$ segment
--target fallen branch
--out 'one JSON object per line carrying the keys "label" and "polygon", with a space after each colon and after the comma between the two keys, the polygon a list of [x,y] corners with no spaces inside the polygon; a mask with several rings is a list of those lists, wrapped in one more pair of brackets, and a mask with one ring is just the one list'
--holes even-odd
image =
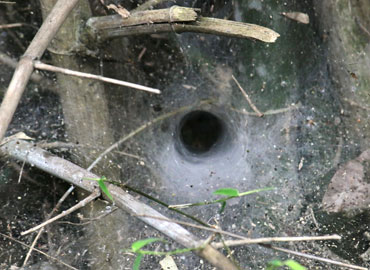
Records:
{"label": "fallen branch", "polygon": [[56,34],[70,12],[78,2],[78,0],[71,0],[67,1],[63,0],[59,0],[55,5],[47,17],[24,54],[18,64],[6,93],[0,107],[0,141],[2,140],[17,107],[24,90],[33,71],[33,60],[40,58],[53,38]]}
{"label": "fallen branch", "polygon": [[[84,181],[83,178],[100,178],[100,177],[66,160],[55,156],[31,143],[21,140],[13,140],[3,144],[0,148],[2,152],[17,159],[24,161],[49,173],[83,189],[90,192],[94,192],[97,187],[96,181]],[[199,247],[203,242],[184,228],[179,225],[164,221],[159,221],[155,219],[146,217],[138,217],[144,222],[166,235],[183,246],[190,248]],[[147,205],[139,201],[129,194],[120,188],[111,184],[106,184],[110,193],[114,198],[116,206],[135,216],[146,215],[161,218],[167,218]],[[226,270],[237,270],[237,267],[233,264],[223,255],[208,244],[204,249],[196,251],[197,254],[205,259],[218,268]]]}
{"label": "fallen branch", "polygon": [[50,65],[42,63],[41,61],[35,61],[34,64],[35,68],[64,74],[83,78],[91,79],[105,82],[115,84],[132,88],[149,92],[156,94],[160,94],[162,92],[158,89],[144,86],[137,84],[124,81],[105,77],[88,73],[81,72],[63,68]]}
{"label": "fallen branch", "polygon": [[271,29],[257,25],[234,21],[196,16],[195,9],[185,8],[181,8],[183,15],[180,17],[174,17],[173,11],[181,7],[174,6],[167,9],[161,9],[153,11],[145,11],[133,13],[130,18],[123,20],[119,15],[96,17],[90,18],[86,24],[86,32],[89,39],[95,40],[100,42],[108,39],[126,36],[174,32],[178,33],[189,32],[194,32],[227,36],[241,38],[251,38],[265,42],[271,43],[275,41],[280,35]]}

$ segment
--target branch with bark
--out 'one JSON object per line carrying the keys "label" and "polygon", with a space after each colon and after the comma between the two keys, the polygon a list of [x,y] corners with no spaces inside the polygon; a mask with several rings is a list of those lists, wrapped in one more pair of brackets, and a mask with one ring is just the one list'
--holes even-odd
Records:
{"label": "branch with bark", "polygon": [[193,32],[218,35],[241,38],[250,38],[269,43],[275,42],[280,35],[271,29],[258,25],[228,20],[204,17],[198,15],[198,9],[175,6],[170,7],[172,8],[144,11],[139,11],[134,13],[128,18],[124,19],[119,15],[104,16],[98,17],[93,17],[88,20],[86,24],[86,31],[83,40],[84,44],[92,40],[101,42],[110,39],[120,37],[135,35],[139,35],[174,32],[178,33],[189,32]]}

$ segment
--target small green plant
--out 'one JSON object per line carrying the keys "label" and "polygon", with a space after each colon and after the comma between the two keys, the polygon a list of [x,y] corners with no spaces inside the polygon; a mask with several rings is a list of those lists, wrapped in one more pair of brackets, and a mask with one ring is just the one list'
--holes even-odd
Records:
{"label": "small green plant", "polygon": [[166,242],[165,240],[158,238],[146,238],[148,239],[139,240],[132,243],[131,248],[130,250],[122,250],[125,252],[129,252],[136,253],[137,255],[134,262],[133,266],[133,270],[139,270],[141,261],[144,255],[149,255],[162,256],[179,254],[199,249],[203,248],[201,247],[193,248],[177,249],[172,251],[166,252],[158,251],[142,250],[143,247],[154,242]]}
{"label": "small green plant", "polygon": [[306,270],[307,268],[303,266],[294,260],[289,259],[284,261],[278,260],[273,260],[269,262],[266,268],[266,270],[275,270],[285,266],[289,268],[291,270]]}
{"label": "small green plant", "polygon": [[240,197],[244,196],[263,191],[271,190],[275,188],[273,187],[266,187],[268,188],[264,188],[256,189],[244,192],[240,192],[236,189],[232,188],[222,188],[217,190],[212,193],[215,195],[221,195],[226,197],[224,197],[216,200],[203,202],[175,205],[170,205],[169,208],[174,208],[178,209],[179,208],[183,208],[195,206],[207,205],[211,204],[220,203],[221,207],[220,212],[224,212],[223,211],[226,205],[226,201],[233,198]]}
{"label": "small green plant", "polygon": [[107,181],[109,182],[105,176],[100,177],[102,178],[84,178],[84,180],[90,180],[97,181],[99,186],[103,193],[105,193],[109,199],[113,202],[114,202],[114,200],[107,187],[104,182]]}

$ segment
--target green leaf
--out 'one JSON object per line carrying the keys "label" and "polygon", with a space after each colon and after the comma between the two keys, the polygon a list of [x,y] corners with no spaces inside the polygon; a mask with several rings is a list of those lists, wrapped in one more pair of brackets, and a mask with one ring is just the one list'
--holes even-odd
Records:
{"label": "green leaf", "polygon": [[229,188],[222,188],[220,189],[219,189],[213,192],[213,194],[218,195],[230,196],[235,197],[239,196],[239,191],[237,189]]}
{"label": "green leaf", "polygon": [[139,240],[132,243],[131,247],[133,252],[137,252],[143,247],[151,243],[158,241],[163,241],[162,239],[158,238],[146,238],[148,239]]}
{"label": "green leaf", "polygon": [[303,266],[297,262],[293,260],[289,259],[289,260],[284,261],[284,264],[290,268],[290,269],[295,270],[306,270],[306,267]]}
{"label": "green leaf", "polygon": [[104,182],[106,179],[105,177],[101,177],[101,178],[97,180],[97,181],[99,185],[99,186],[104,193],[108,196],[108,198],[112,200],[112,202],[114,202],[113,198]]}
{"label": "green leaf", "polygon": [[138,254],[136,258],[135,259],[134,263],[133,264],[133,270],[139,270],[140,268],[140,264],[143,256],[142,254]]}

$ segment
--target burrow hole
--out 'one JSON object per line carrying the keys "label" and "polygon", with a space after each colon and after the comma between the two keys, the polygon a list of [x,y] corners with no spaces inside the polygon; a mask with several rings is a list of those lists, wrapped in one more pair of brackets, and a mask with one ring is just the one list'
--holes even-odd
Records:
{"label": "burrow hole", "polygon": [[202,154],[207,152],[211,150],[221,139],[224,135],[224,125],[220,118],[209,112],[203,111],[194,111],[185,115],[180,122],[179,130],[180,140],[183,145],[189,152],[197,154]]}

